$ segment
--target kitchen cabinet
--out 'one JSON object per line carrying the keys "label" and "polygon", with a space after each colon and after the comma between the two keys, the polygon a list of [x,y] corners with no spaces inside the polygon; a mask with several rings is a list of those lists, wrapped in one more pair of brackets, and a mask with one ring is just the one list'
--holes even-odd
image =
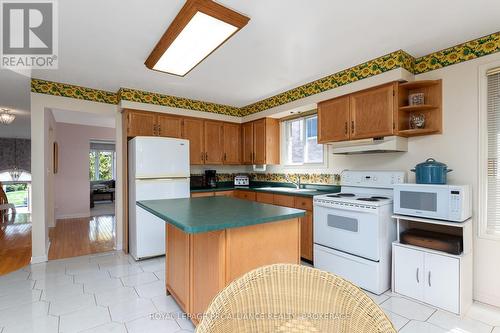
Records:
{"label": "kitchen cabinet", "polygon": [[195,192],[191,193],[191,198],[206,197],[210,197],[214,196],[214,192],[212,191],[208,191],[206,192]]}
{"label": "kitchen cabinet", "polygon": [[216,191],[214,195],[217,196],[223,196],[230,197],[234,197],[234,191]]}
{"label": "kitchen cabinet", "polygon": [[241,164],[241,128],[240,124],[227,123],[223,123],[223,147],[224,152],[223,161],[224,164],[232,164],[236,165]]}
{"label": "kitchen cabinet", "polygon": [[256,195],[256,201],[262,203],[273,204],[274,202],[274,195],[271,193],[267,193],[257,192]]}
{"label": "kitchen cabinet", "polygon": [[279,150],[280,140],[279,119],[264,118],[252,122],[243,124],[242,127],[242,148],[243,164],[280,164]]}
{"label": "kitchen cabinet", "polygon": [[158,128],[156,128],[158,136],[176,138],[181,138],[182,134],[182,119],[181,117],[162,114],[158,114],[156,123]]}
{"label": "kitchen cabinet", "polygon": [[189,297],[190,291],[189,281],[190,273],[190,260],[189,256],[190,252],[190,248],[189,235],[184,232],[168,223],[166,227],[167,240],[166,245],[167,249],[166,272],[166,288],[171,291],[176,300],[182,309],[190,309]]}
{"label": "kitchen cabinet", "polygon": [[155,113],[150,112],[146,112],[131,110],[126,110],[127,114],[127,136],[131,137],[138,136],[152,136],[156,135],[156,124],[157,118]]}
{"label": "kitchen cabinet", "polygon": [[391,83],[378,86],[318,103],[318,143],[325,143],[388,136],[395,135],[397,131],[396,127],[398,111],[397,107],[398,103],[397,93],[398,89],[398,82],[391,82]]}
{"label": "kitchen cabinet", "polygon": [[318,104],[318,143],[324,143],[349,140],[350,134],[349,128],[350,120],[350,96],[343,96],[335,99],[322,102]]}
{"label": "kitchen cabinet", "polygon": [[301,239],[300,244],[301,242],[301,257],[310,261],[313,261],[313,215],[312,211],[306,211],[306,216],[301,218],[300,219],[300,223],[301,229],[300,233]]}
{"label": "kitchen cabinet", "polygon": [[357,139],[379,137],[393,135],[395,129],[394,114],[397,107],[397,100],[395,92],[396,82],[384,85],[359,92],[350,95],[350,115],[351,127],[350,140]]}
{"label": "kitchen cabinet", "polygon": [[223,122],[211,121],[204,121],[204,164],[219,165],[223,163],[224,151],[223,153],[224,147],[223,126]]}
{"label": "kitchen cabinet", "polygon": [[451,257],[398,246],[394,246],[394,253],[396,269],[395,274],[395,291],[399,293],[441,308],[455,313],[459,313],[459,260],[455,258]]}
{"label": "kitchen cabinet", "polygon": [[234,197],[241,199],[253,201],[256,201],[256,193],[252,191],[251,191],[238,190],[234,191]]}
{"label": "kitchen cabinet", "polygon": [[193,165],[199,165],[204,164],[205,160],[204,139],[204,127],[203,120],[198,119],[194,118],[183,118],[182,134],[182,138],[189,140],[190,152],[190,163]]}
{"label": "kitchen cabinet", "polygon": [[242,160],[243,164],[253,164],[253,152],[254,154],[253,147],[254,135],[253,128],[253,124],[254,123],[250,122],[248,123],[244,123],[241,128],[242,128]]}

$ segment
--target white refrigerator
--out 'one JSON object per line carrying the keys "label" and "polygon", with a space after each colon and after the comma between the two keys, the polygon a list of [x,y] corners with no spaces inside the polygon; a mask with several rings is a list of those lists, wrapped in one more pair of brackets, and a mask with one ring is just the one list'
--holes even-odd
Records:
{"label": "white refrigerator", "polygon": [[153,137],[136,137],[129,141],[128,151],[129,197],[129,251],[135,260],[157,256],[165,254],[165,221],[164,221],[136,205],[136,201],[147,200],[183,198],[190,198],[190,178],[189,141],[181,139]]}

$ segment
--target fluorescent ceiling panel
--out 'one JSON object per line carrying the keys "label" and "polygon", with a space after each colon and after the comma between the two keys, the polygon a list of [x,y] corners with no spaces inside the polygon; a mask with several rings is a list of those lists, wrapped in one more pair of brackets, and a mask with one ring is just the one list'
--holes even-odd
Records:
{"label": "fluorescent ceiling panel", "polygon": [[183,76],[205,58],[234,33],[239,29],[237,27],[198,11],[160,58],[153,68],[153,69],[178,75]]}

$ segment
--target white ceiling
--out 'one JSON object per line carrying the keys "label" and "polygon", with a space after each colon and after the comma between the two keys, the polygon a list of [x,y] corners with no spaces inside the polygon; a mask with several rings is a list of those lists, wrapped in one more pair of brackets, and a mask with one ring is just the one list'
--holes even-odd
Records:
{"label": "white ceiling", "polygon": [[114,91],[121,86],[238,106],[243,106],[335,72],[402,48],[416,57],[500,30],[500,0],[428,0],[412,1],[390,0],[381,1],[365,0],[336,1],[328,0],[220,0],[221,3],[250,17],[250,23],[184,78],[147,70],[143,62],[185,2],[184,0],[150,0],[146,1],[128,0],[59,0],[60,34],[59,71],[34,71],[34,77]]}
{"label": "white ceiling", "polygon": [[[249,24],[204,61],[184,78],[148,70],[143,63],[186,0],[150,0],[146,1],[128,0],[59,0],[59,70],[33,71],[33,77],[113,91],[117,91],[119,87],[127,87],[237,106],[243,106],[401,48],[416,57],[500,30],[500,0],[428,0],[412,1],[390,0],[381,1],[363,0],[338,1],[326,0],[219,0],[223,4],[251,17]],[[29,110],[29,79],[0,69],[0,104],[23,110]]]}
{"label": "white ceiling", "polygon": [[58,123],[64,123],[81,125],[114,128],[116,127],[116,123],[114,115],[99,114],[87,112],[74,111],[62,110],[53,108],[51,110],[55,120]]}

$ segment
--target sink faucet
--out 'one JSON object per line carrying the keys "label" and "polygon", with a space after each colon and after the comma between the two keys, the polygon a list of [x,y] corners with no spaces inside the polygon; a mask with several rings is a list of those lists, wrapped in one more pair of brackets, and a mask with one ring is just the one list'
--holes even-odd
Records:
{"label": "sink faucet", "polygon": [[301,187],[301,182],[300,175],[297,175],[297,182],[294,182],[290,177],[290,175],[285,174],[285,179],[289,182],[295,185],[296,189],[300,189]]}

